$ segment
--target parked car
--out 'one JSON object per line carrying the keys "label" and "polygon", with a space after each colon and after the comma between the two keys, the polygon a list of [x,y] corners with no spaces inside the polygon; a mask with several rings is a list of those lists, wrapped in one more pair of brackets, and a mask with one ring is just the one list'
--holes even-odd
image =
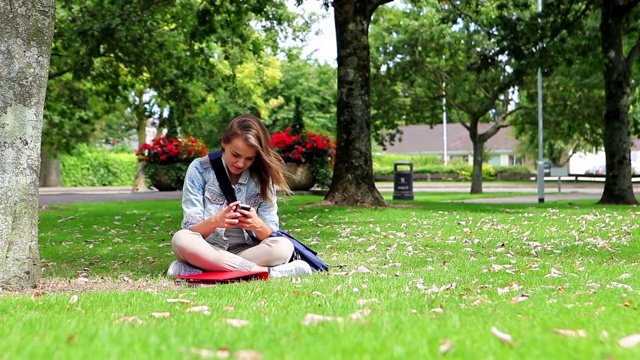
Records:
{"label": "parked car", "polygon": [[606,166],[602,165],[600,166],[596,166],[589,169],[585,171],[585,175],[605,175],[606,173]]}

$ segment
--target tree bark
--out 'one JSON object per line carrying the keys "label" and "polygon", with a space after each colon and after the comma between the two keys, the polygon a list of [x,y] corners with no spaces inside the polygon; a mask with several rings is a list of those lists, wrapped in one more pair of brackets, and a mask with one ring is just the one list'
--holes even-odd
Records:
{"label": "tree bark", "polygon": [[470,194],[483,194],[483,179],[482,168],[484,153],[484,142],[477,135],[471,139],[473,146],[473,169],[472,174]]}
{"label": "tree bark", "polygon": [[626,59],[623,52],[623,41],[624,35],[623,28],[626,14],[617,0],[606,0],[602,3],[600,28],[601,38],[601,47],[605,60],[605,67],[603,73],[605,88],[606,107],[604,117],[604,141],[606,164],[606,176],[603,194],[599,202],[601,204],[639,204],[633,192],[630,150],[631,144],[629,126],[629,100],[633,59]]}
{"label": "tree bark", "polygon": [[4,289],[22,289],[36,285],[41,276],[38,242],[38,216],[40,153],[43,113],[55,16],[55,0],[3,0],[0,4],[0,75],[0,151],[2,158],[0,165],[0,256],[0,286]]}
{"label": "tree bark", "polygon": [[365,206],[386,206],[385,202],[375,185],[373,174],[371,146],[370,91],[370,51],[368,37],[368,30],[372,14],[377,7],[387,1],[333,0],[337,45],[338,83],[337,116],[337,153],[331,187],[324,200],[335,204]]}
{"label": "tree bark", "polygon": [[[144,90],[138,90],[136,95],[139,100],[137,105],[133,107],[132,115],[136,125],[136,130],[139,142],[139,146],[141,146],[145,143],[146,139],[147,111],[143,100],[144,96]],[[138,161],[137,166],[136,174],[131,192],[140,192],[146,190],[146,178],[142,170],[144,163]]]}
{"label": "tree bark", "polygon": [[39,187],[58,187],[62,186],[61,179],[61,162],[59,156],[52,158],[45,153],[41,151],[41,163],[39,183]]}

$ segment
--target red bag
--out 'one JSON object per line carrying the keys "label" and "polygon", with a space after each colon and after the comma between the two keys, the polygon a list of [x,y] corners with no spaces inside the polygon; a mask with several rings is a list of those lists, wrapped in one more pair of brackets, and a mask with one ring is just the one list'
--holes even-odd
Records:
{"label": "red bag", "polygon": [[268,271],[217,271],[213,272],[208,272],[192,275],[175,276],[176,279],[182,279],[193,285],[212,285],[218,283],[225,283],[255,280],[267,280],[269,276]]}

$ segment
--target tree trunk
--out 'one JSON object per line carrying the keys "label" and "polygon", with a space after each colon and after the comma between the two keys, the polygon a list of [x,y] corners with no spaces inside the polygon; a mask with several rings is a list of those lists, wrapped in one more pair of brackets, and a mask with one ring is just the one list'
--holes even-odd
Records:
{"label": "tree trunk", "polygon": [[[138,161],[136,169],[136,174],[133,185],[132,192],[139,192],[147,190],[145,185],[146,179],[142,170],[144,163]],[[146,138],[146,134],[145,127],[142,127],[142,131],[140,128],[139,123],[137,131],[139,142],[139,146],[145,143]]]}
{"label": "tree trunk", "polygon": [[[137,95],[139,100],[137,106],[133,107],[132,115],[136,123],[139,146],[145,143],[146,139],[147,113],[144,100],[143,102],[144,90],[138,90]],[[142,170],[143,163],[138,161],[137,166],[136,175],[132,189],[132,192],[140,192],[146,190],[145,181],[145,176]]]}
{"label": "tree trunk", "polygon": [[367,206],[386,206],[385,202],[375,185],[372,166],[370,103],[370,51],[368,39],[368,28],[374,9],[384,1],[333,0],[336,31],[338,76],[337,123],[337,155],[331,187],[324,200],[335,204]]}
{"label": "tree trunk", "polygon": [[605,0],[602,6],[600,29],[601,35],[601,47],[605,60],[604,76],[606,105],[604,117],[604,141],[606,164],[606,176],[603,194],[599,202],[601,204],[638,204],[633,190],[631,172],[629,117],[628,113],[629,109],[630,83],[633,59],[625,59],[623,51],[623,28],[625,13],[617,1]]}
{"label": "tree trunk", "polygon": [[55,16],[55,0],[3,0],[0,4],[0,75],[0,151],[2,158],[0,165],[0,256],[0,288],[5,289],[23,289],[37,284],[41,276],[38,242],[38,218],[40,149],[43,121],[43,113]]}
{"label": "tree trunk", "polygon": [[483,181],[482,168],[484,153],[484,142],[476,136],[474,139],[472,136],[473,152],[473,165],[470,194],[483,194]]}
{"label": "tree trunk", "polygon": [[50,158],[41,148],[41,163],[40,174],[39,187],[58,187],[62,186],[61,179],[61,166],[60,157]]}

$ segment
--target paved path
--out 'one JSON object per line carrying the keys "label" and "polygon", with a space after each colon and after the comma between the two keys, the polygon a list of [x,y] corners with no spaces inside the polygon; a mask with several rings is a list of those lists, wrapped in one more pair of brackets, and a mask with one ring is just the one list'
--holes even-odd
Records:
{"label": "paved path", "polygon": [[[181,199],[182,194],[180,191],[162,192],[157,191],[131,192],[131,187],[102,187],[80,188],[40,188],[40,206],[89,202],[125,201]],[[562,184],[561,188],[562,192],[558,194],[558,188],[557,184],[552,183],[545,186],[545,201],[579,199],[600,199],[604,185],[600,183],[574,183]],[[468,193],[470,189],[469,183],[414,183],[414,192],[455,192]],[[484,183],[483,190],[488,193],[495,192],[504,192],[537,194],[537,187],[536,183],[526,184],[514,184]],[[466,200],[467,202],[486,203],[538,203],[537,195],[515,195],[507,197]],[[393,192],[393,183],[377,183],[378,189],[383,192]],[[634,186],[635,194],[640,194],[640,183]]]}

